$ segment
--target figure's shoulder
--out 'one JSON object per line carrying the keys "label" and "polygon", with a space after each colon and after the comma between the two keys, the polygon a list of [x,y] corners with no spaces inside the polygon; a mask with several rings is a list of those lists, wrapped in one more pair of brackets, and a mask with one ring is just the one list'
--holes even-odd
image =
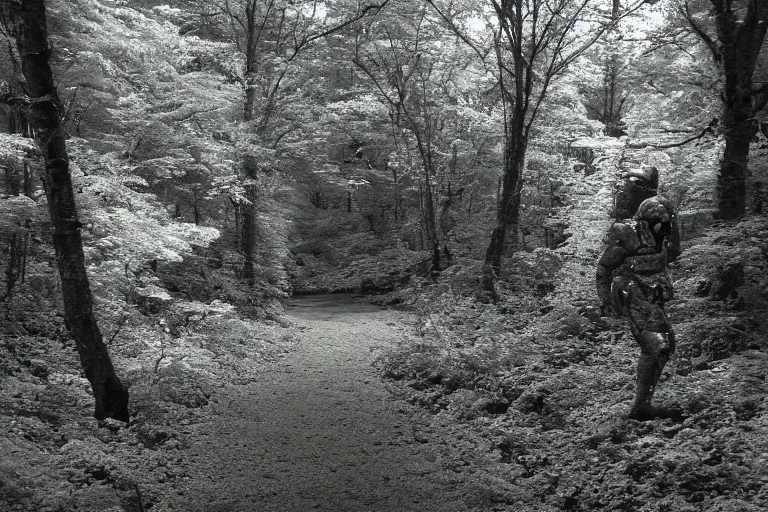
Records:
{"label": "figure's shoulder", "polygon": [[634,220],[616,221],[610,228],[608,236],[616,241],[622,241],[636,237],[636,229]]}

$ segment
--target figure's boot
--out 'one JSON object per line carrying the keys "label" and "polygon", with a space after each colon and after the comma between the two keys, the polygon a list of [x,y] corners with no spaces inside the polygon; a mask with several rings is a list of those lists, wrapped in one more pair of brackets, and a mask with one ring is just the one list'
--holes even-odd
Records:
{"label": "figure's boot", "polygon": [[628,417],[639,421],[647,421],[656,418],[669,418],[675,421],[681,421],[683,417],[682,409],[675,407],[652,407],[651,401],[664,367],[668,360],[668,354],[666,350],[662,350],[660,355],[641,354],[637,370],[637,389],[635,401]]}
{"label": "figure's boot", "polygon": [[661,373],[658,362],[658,357],[646,354],[641,354],[637,369],[637,388],[635,401],[629,413],[629,418],[641,421],[646,421],[656,417],[655,410],[651,404],[652,398]]}

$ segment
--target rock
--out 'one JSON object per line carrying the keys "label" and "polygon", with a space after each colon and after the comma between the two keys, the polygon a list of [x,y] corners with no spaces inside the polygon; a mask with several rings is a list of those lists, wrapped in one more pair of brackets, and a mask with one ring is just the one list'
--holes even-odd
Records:
{"label": "rock", "polygon": [[744,261],[734,260],[718,267],[718,283],[712,297],[716,300],[737,299],[738,295],[736,288],[744,284],[744,271],[745,265]]}
{"label": "rock", "polygon": [[31,374],[42,379],[47,379],[50,373],[50,370],[47,362],[37,359],[32,359],[24,361],[25,366],[28,366]]}
{"label": "rock", "polygon": [[712,281],[708,279],[704,279],[698,282],[697,287],[693,295],[700,297],[704,297],[708,296],[712,288]]}
{"label": "rock", "polygon": [[172,297],[163,289],[155,285],[148,285],[147,287],[136,289],[136,302],[143,314],[147,315],[160,313],[163,310],[172,302]]}

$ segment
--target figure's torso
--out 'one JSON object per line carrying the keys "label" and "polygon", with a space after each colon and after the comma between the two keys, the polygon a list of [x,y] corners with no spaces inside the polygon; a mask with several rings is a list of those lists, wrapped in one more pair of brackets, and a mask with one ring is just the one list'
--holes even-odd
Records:
{"label": "figure's torso", "polygon": [[627,253],[623,261],[614,271],[613,276],[625,276],[638,282],[645,288],[660,286],[666,298],[671,298],[672,292],[672,281],[667,269],[668,256],[665,242],[659,247],[651,232],[647,222],[643,221],[630,220],[614,224],[611,231],[616,241]]}

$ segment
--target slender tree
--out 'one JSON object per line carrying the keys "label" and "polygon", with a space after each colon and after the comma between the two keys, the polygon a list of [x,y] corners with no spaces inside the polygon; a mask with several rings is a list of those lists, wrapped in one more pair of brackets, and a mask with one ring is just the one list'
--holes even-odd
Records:
{"label": "slender tree", "polygon": [[500,271],[508,233],[512,230],[512,243],[517,244],[516,236],[520,212],[520,200],[526,156],[535,122],[552,84],[572,63],[600,39],[603,34],[625,16],[641,7],[647,0],[635,0],[622,7],[619,1],[607,2],[600,0],[491,0],[479,3],[475,16],[483,16],[489,8],[494,15],[488,23],[492,36],[490,43],[479,41],[462,28],[468,13],[456,11],[452,6],[443,7],[437,0],[427,0],[454,31],[458,37],[471,46],[482,59],[495,58],[496,74],[503,104],[505,146],[502,183],[496,221],[486,253],[482,281],[482,288],[496,297],[495,284]]}
{"label": "slender tree", "polygon": [[760,127],[755,115],[768,105],[768,84],[754,85],[753,78],[761,54],[765,55],[763,48],[768,28],[768,0],[708,0],[710,19],[703,19],[698,15],[704,8],[703,1],[683,0],[680,9],[693,30],[708,47],[723,76],[721,127],[725,137],[725,147],[720,163],[717,191],[718,214],[721,219],[736,219],[744,216],[746,204],[746,182],[750,143]]}
{"label": "slender tree", "polygon": [[16,21],[10,18],[11,9],[3,8],[0,12],[0,35],[4,36],[2,41],[8,43],[7,48],[3,48],[0,52],[0,82],[4,86],[0,92],[0,118],[5,117],[7,133],[19,134],[25,137],[29,137],[29,127],[23,100],[23,81],[20,61],[12,43],[13,37],[12,33]]}
{"label": "slender tree", "polygon": [[437,71],[434,61],[426,56],[429,51],[425,35],[427,22],[425,8],[407,10],[404,16],[396,16],[370,30],[370,37],[375,38],[368,50],[362,52],[358,50],[353,62],[370,80],[391,110],[391,120],[396,131],[402,128],[414,139],[422,170],[419,187],[420,207],[424,232],[429,248],[433,255],[432,266],[438,271],[441,267],[441,241],[444,237],[440,231],[436,211],[436,194],[435,179],[438,163],[436,143],[439,128],[445,121],[441,115],[434,95]]}
{"label": "slender tree", "polygon": [[[341,8],[345,14],[340,22],[328,23],[324,11],[333,3],[316,0],[308,2],[297,2],[282,0],[220,0],[216,2],[200,3],[204,17],[223,16],[232,30],[236,46],[244,56],[245,64],[241,81],[244,91],[243,120],[256,135],[274,148],[288,131],[269,129],[278,105],[278,97],[291,65],[312,43],[347,27],[363,17],[375,14],[385,7],[389,0],[383,0],[379,3],[347,5],[342,2]],[[242,221],[240,238],[244,257],[243,277],[253,284],[256,249],[256,226],[259,170],[257,157],[246,155],[243,162],[244,186],[245,194],[238,204]]]}
{"label": "slender tree", "polygon": [[61,121],[62,109],[50,67],[45,5],[44,0],[5,1],[4,7],[13,22],[13,29],[17,42],[25,84],[26,99],[29,105],[28,114],[34,137],[43,155],[45,166],[44,184],[53,230],[53,240],[62,287],[65,323],[75,341],[85,375],[91,384],[95,400],[95,417],[100,420],[108,417],[128,422],[128,392],[117,376],[98,327],[93,309],[93,302],[86,273],[80,227],[70,173],[68,157]]}

